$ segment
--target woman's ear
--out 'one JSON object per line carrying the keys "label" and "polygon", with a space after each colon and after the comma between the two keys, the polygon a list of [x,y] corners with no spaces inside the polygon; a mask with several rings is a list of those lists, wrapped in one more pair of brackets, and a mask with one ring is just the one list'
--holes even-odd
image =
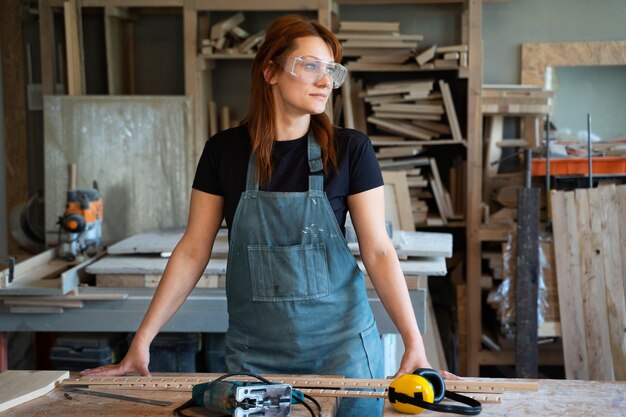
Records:
{"label": "woman's ear", "polygon": [[272,85],[276,84],[277,80],[277,74],[273,67],[274,67],[274,63],[270,63],[270,65],[266,66],[263,71],[264,78],[267,83],[271,85]]}

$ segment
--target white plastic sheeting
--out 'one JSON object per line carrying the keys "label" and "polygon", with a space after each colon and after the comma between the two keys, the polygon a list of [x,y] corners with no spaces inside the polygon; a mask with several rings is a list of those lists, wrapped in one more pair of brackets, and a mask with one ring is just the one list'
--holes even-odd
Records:
{"label": "white plastic sheeting", "polygon": [[179,96],[46,96],[44,100],[45,220],[48,242],[56,242],[57,218],[64,213],[68,186],[68,164],[77,163],[77,188],[91,187],[97,181],[104,204],[103,240],[105,244],[111,244],[131,235],[151,230],[185,226],[195,164],[193,157],[193,132],[191,99]]}

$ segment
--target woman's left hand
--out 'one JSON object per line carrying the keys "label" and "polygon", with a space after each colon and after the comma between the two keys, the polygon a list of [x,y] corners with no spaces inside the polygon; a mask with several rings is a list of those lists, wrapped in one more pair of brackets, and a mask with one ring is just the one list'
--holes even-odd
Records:
{"label": "woman's left hand", "polygon": [[[433,369],[427,358],[422,355],[420,355],[418,351],[407,349],[402,358],[399,370],[397,372],[393,377],[394,379],[399,377],[404,374],[411,373],[420,368],[426,368]],[[458,376],[445,370],[438,370],[438,371],[444,379],[455,380],[462,379]]]}

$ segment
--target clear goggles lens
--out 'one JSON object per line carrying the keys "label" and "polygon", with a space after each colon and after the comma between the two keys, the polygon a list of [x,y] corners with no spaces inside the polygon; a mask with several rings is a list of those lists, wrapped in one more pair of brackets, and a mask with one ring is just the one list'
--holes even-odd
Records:
{"label": "clear goggles lens", "polygon": [[328,76],[332,83],[334,89],[339,88],[344,82],[346,77],[347,71],[346,67],[338,63],[323,61],[313,57],[302,57],[302,56],[284,60],[282,65],[285,70],[295,77],[299,78],[308,83],[315,83],[320,81],[323,77]]}

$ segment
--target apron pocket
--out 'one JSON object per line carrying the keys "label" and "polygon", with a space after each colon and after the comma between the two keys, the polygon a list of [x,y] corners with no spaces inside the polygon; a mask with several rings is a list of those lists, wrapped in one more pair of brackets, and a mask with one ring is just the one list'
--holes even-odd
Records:
{"label": "apron pocket", "polygon": [[272,302],[297,301],[309,300],[323,297],[329,295],[329,284],[326,248],[324,244],[307,244],[305,245],[283,246],[255,245],[248,245],[248,260],[252,283],[253,301]]}

